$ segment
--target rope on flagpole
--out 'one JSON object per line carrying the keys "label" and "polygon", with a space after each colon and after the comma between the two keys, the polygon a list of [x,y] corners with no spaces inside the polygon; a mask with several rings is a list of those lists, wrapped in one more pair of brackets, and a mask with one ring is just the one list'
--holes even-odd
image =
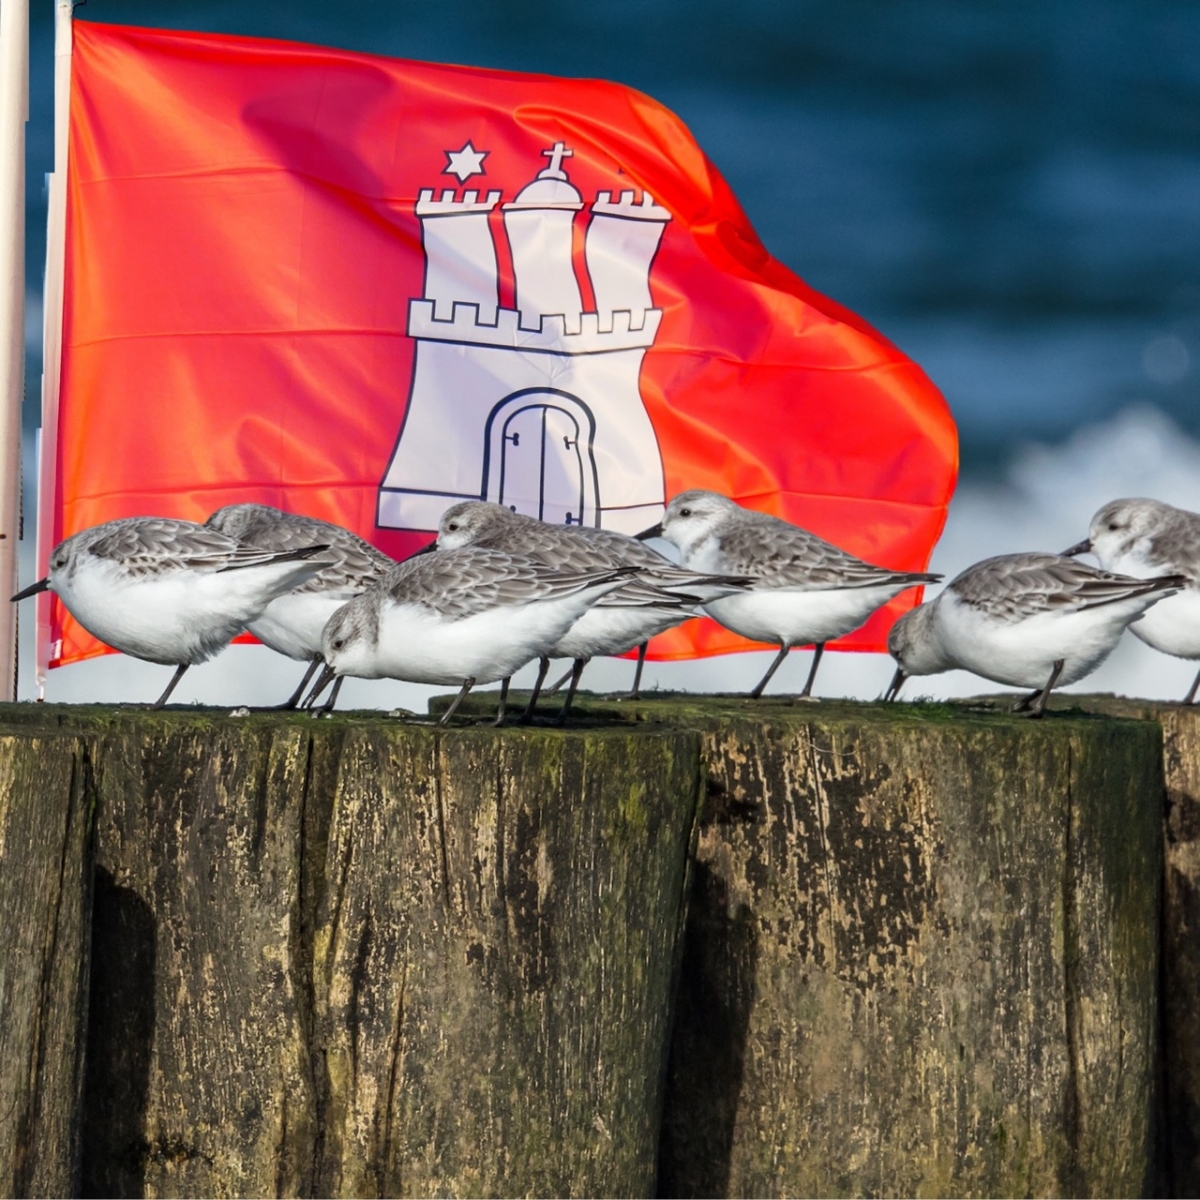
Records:
{"label": "rope on flagpole", "polygon": [[[42,419],[38,451],[37,571],[45,571],[55,538],[55,500],[63,310],[70,81],[71,75],[73,0],[56,0],[55,83],[54,114],[55,129],[54,168],[48,179],[47,249],[43,293],[43,340]],[[45,591],[37,596],[36,679],[39,700],[43,699],[49,660],[55,656],[50,641],[51,594]]]}
{"label": "rope on flagpole", "polygon": [[16,611],[7,599],[17,587],[18,523],[21,456],[21,412],[24,382],[25,320],[25,127],[28,116],[28,0],[0,0],[0,590],[0,699],[16,698]]}

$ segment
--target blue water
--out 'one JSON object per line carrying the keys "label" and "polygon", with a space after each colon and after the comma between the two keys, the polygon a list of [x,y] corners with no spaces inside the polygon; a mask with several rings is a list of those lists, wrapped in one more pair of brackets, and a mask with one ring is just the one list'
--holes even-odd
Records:
{"label": "blue water", "polygon": [[[1135,402],[1150,403],[1200,434],[1200,7],[1170,0],[1056,0],[1028,3],[971,0],[797,0],[735,5],[704,0],[458,1],[390,6],[353,0],[257,3],[91,0],[78,14],[88,20],[163,25],[313,41],[391,55],[617,80],[645,90],[677,111],[733,186],[769,249],[814,286],[859,312],[916,358],[945,392],[959,420],[967,473],[987,474],[1024,440],[1058,438]],[[39,286],[45,219],[41,177],[51,163],[52,0],[33,0],[29,272],[31,289]],[[29,393],[35,395],[39,364],[31,360]]]}

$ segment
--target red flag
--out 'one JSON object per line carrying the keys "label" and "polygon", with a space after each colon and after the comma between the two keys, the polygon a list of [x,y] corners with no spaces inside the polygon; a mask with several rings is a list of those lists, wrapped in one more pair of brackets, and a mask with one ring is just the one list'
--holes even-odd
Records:
{"label": "red flag", "polygon": [[[43,468],[54,475],[44,545],[112,517],[155,514],[202,520],[219,505],[251,499],[341,523],[399,558],[428,541],[441,510],[462,497],[494,499],[546,518],[636,531],[657,521],[665,497],[691,487],[711,488],[797,523],[867,559],[892,568],[922,569],[943,525],[956,473],[956,430],[943,399],[919,368],[859,318],[812,290],[766,253],[733,195],[675,115],[644,95],[614,84],[411,62],[291,43],[75,22],[71,83],[61,374],[57,424],[46,439]],[[749,644],[705,619],[655,639],[650,656],[674,659],[744,649]],[[104,651],[54,601],[49,652],[54,666]],[[846,649],[880,649],[891,620],[914,601],[912,591],[837,644]]]}

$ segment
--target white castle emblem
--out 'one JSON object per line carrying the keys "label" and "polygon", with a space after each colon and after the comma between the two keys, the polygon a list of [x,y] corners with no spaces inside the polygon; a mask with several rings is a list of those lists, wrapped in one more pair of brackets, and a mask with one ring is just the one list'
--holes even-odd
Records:
{"label": "white castle emblem", "polygon": [[[489,216],[501,201],[501,191],[420,192],[415,211],[421,224],[426,266],[423,297],[410,300],[407,333],[417,341],[409,404],[379,495],[378,525],[429,532],[449,505],[464,499],[489,499],[550,522],[592,525],[634,533],[660,517],[665,494],[658,442],[639,393],[639,372],[646,349],[653,344],[663,313],[651,303],[649,272],[670,214],[645,194],[600,192],[592,206],[582,253],[595,311],[585,311],[573,250],[574,215],[585,206],[562,165],[571,152],[561,142],[545,152],[550,164],[500,211],[515,278],[515,308],[500,308],[498,257]],[[482,154],[467,144],[463,151],[446,153],[460,181],[481,171]]]}

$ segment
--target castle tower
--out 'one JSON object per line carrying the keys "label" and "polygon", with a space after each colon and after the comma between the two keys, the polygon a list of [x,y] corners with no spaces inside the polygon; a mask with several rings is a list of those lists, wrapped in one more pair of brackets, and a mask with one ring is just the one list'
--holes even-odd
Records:
{"label": "castle tower", "polygon": [[500,200],[500,191],[490,191],[482,202],[476,191],[468,190],[459,201],[452,190],[444,190],[440,199],[435,200],[432,188],[419,192],[416,211],[421,224],[426,263],[425,296],[432,301],[435,320],[452,320],[454,303],[476,304],[481,322],[494,323],[498,306],[498,272],[496,252],[487,216]]}
{"label": "castle tower", "polygon": [[599,311],[584,312],[573,257],[573,223],[584,202],[563,167],[571,152],[561,141],[543,152],[550,163],[501,210],[515,273],[515,309],[499,308],[497,257],[488,216],[500,201],[500,193],[420,193],[416,207],[426,256],[424,295],[409,302],[408,335],[417,340],[411,387],[403,422],[379,495],[378,525],[393,528],[434,531],[444,509],[462,499],[490,499],[544,520],[637,532],[660,517],[664,499],[663,470],[657,440],[638,391],[641,363],[663,316],[652,304],[648,277],[669,214],[646,196],[600,194],[592,207],[584,257]]}
{"label": "castle tower", "polygon": [[579,333],[582,301],[573,266],[572,247],[574,214],[584,206],[580,194],[570,182],[562,165],[562,159],[572,154],[561,141],[544,153],[551,163],[504,208],[504,223],[512,254],[516,287],[516,306],[521,315],[520,326],[526,329],[539,330],[544,315],[561,315],[567,332]]}

